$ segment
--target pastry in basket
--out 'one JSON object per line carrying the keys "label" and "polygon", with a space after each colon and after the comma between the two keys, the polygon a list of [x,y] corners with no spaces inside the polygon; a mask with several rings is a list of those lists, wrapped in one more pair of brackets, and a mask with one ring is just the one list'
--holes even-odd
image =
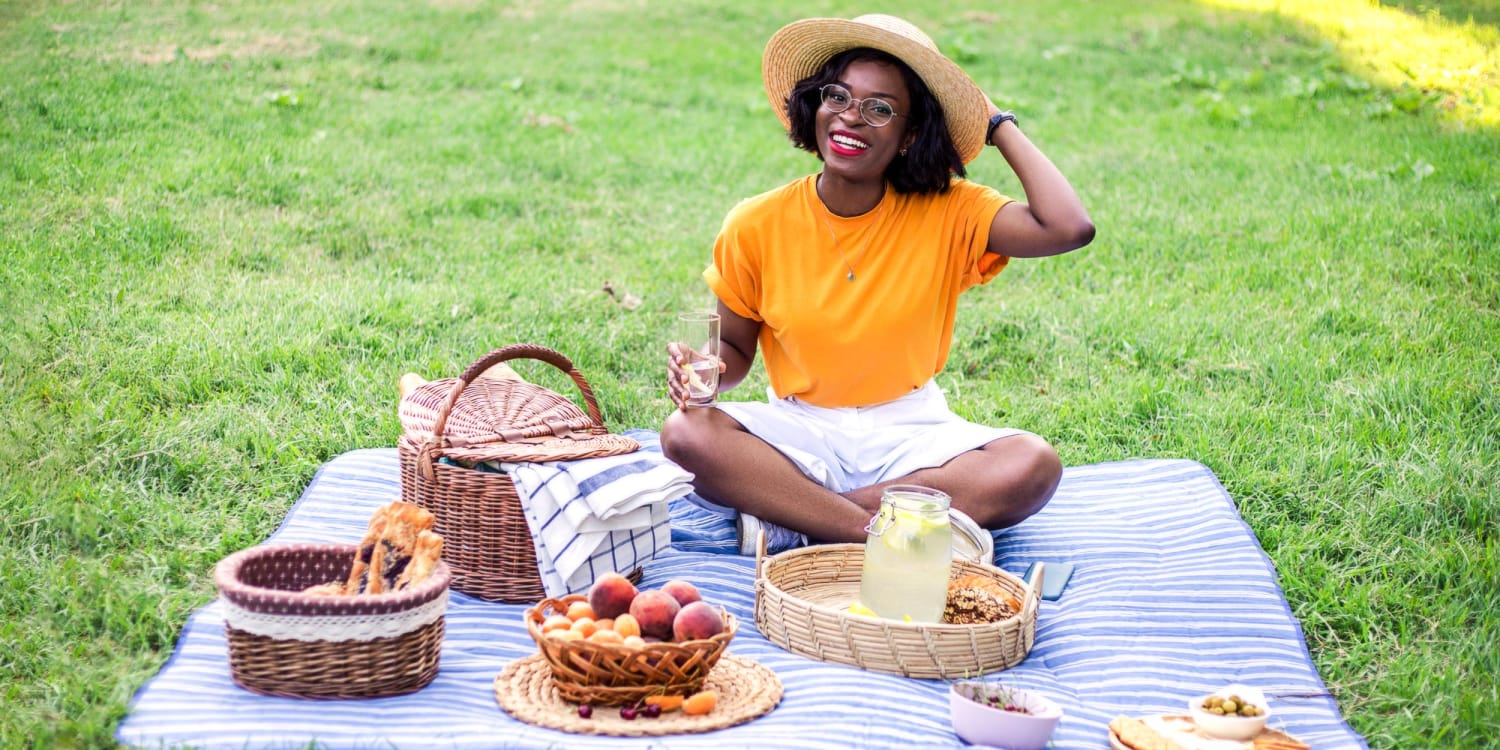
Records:
{"label": "pastry in basket", "polygon": [[372,594],[403,589],[428,577],[440,561],[443,539],[431,529],[436,519],[431,512],[412,503],[394,501],[378,509],[373,515],[353,559],[349,575],[343,580],[316,585],[305,589],[305,593],[332,595]]}
{"label": "pastry in basket", "polygon": [[956,577],[950,581],[943,619],[944,623],[969,624],[996,622],[1018,614],[1021,609],[1020,603],[994,579],[978,574],[971,574]]}

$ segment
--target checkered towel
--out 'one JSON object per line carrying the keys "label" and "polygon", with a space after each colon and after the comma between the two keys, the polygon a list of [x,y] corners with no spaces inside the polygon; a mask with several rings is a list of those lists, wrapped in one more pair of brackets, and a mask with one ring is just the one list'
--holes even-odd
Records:
{"label": "checkered towel", "polygon": [[628,454],[568,461],[533,463],[486,463],[483,468],[510,474],[529,524],[544,588],[549,598],[587,591],[599,574],[610,571],[629,573],[671,547],[669,501],[689,495],[693,476],[658,453],[639,451]]}

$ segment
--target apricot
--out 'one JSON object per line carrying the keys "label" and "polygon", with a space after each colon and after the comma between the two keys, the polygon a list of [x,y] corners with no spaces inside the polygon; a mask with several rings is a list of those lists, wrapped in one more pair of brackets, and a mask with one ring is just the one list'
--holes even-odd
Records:
{"label": "apricot", "polygon": [[659,706],[662,713],[667,713],[678,710],[683,705],[685,698],[679,695],[669,695],[662,694],[648,696],[643,700],[647,706],[654,705]]}
{"label": "apricot", "polygon": [[639,624],[643,637],[649,636],[667,640],[673,636],[674,620],[682,606],[671,595],[659,590],[640,591],[630,604],[629,613]]}
{"label": "apricot", "polygon": [[598,577],[590,590],[588,600],[597,618],[616,618],[621,614],[629,611],[632,603],[638,592],[634,584],[626,577],[616,572],[606,572]]}
{"label": "apricot", "polygon": [[614,623],[614,630],[624,637],[637,636],[641,636],[641,629],[638,621],[631,615],[627,612],[615,618]]}
{"label": "apricot", "polygon": [[576,632],[585,638],[594,634],[598,629],[595,622],[592,618],[582,617],[573,621],[569,629]]}
{"label": "apricot", "polygon": [[564,615],[552,615],[545,618],[540,627],[541,632],[546,633],[554,630],[571,628],[572,621]]}
{"label": "apricot", "polygon": [[637,649],[646,646],[647,642],[643,638],[638,635],[632,635],[630,636],[625,636],[622,643],[625,647]]}
{"label": "apricot", "polygon": [[692,715],[700,715],[709,713],[715,708],[718,698],[716,691],[712,690],[704,690],[688,697],[683,701],[682,709],[685,714]]}
{"label": "apricot", "polygon": [[624,641],[623,637],[613,630],[600,629],[595,631],[592,635],[588,636],[589,641],[602,644],[623,645]]}
{"label": "apricot", "polygon": [[576,621],[585,617],[592,619],[596,617],[593,607],[586,601],[579,600],[569,604],[567,609],[566,616],[571,620]]}
{"label": "apricot", "polygon": [[702,600],[685,605],[675,616],[673,624],[673,633],[676,640],[682,642],[709,638],[722,632],[725,627],[724,619],[718,609]]}
{"label": "apricot", "polygon": [[669,594],[683,606],[703,600],[700,593],[692,583],[679,579],[669,580],[660,589]]}

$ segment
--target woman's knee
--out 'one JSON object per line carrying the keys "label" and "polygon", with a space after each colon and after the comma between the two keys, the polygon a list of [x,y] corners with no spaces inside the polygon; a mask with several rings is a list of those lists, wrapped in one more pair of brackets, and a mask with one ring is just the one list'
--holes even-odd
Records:
{"label": "woman's knee", "polygon": [[1049,500],[1061,479],[1062,467],[1061,459],[1055,448],[1046,440],[1036,435],[1027,433],[1010,438],[1017,443],[1006,448],[1013,453],[1018,464],[1019,484],[1029,489],[1024,493],[1038,500],[1038,507]]}
{"label": "woman's knee", "polygon": [[1041,437],[1029,433],[1010,437],[988,446],[986,452],[995,455],[990,467],[994,470],[988,504],[989,526],[993,528],[1011,526],[1034,514],[1049,502],[1061,478],[1062,464],[1059,455],[1053,446]]}
{"label": "woman's knee", "polygon": [[696,410],[688,411],[679,409],[670,414],[663,424],[660,436],[660,444],[664,455],[675,463],[691,471],[704,459],[706,452],[705,448],[713,443],[708,437],[713,428],[711,417],[705,410]]}

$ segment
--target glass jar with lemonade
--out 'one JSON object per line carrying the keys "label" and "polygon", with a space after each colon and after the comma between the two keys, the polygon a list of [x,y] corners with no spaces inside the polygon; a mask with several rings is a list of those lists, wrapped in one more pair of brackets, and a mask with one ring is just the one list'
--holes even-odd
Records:
{"label": "glass jar with lemonade", "polygon": [[950,496],[938,490],[912,485],[892,485],[884,489],[879,510],[866,528],[867,536],[862,570],[859,602],[880,617],[917,622],[940,622],[945,608],[952,556],[952,533],[949,517]]}

